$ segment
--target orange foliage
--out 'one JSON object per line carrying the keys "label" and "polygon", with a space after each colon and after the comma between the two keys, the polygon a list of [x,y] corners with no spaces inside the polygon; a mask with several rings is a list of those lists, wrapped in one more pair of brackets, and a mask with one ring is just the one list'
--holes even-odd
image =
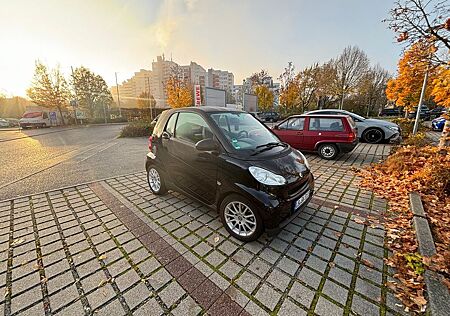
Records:
{"label": "orange foliage", "polygon": [[[418,105],[424,76],[429,64],[429,57],[435,52],[436,48],[433,46],[422,42],[418,42],[405,52],[403,56],[399,61],[398,66],[398,72],[397,77],[389,81],[386,91],[387,98],[398,106],[402,106],[409,112],[413,107]],[[429,77],[433,81],[434,71],[430,69],[429,72]],[[430,92],[428,88],[425,95],[425,99],[430,98]]]}
{"label": "orange foliage", "polygon": [[438,68],[436,77],[432,83],[432,89],[431,94],[434,98],[434,101],[438,104],[445,107],[450,107],[450,69],[442,66],[443,67]]}

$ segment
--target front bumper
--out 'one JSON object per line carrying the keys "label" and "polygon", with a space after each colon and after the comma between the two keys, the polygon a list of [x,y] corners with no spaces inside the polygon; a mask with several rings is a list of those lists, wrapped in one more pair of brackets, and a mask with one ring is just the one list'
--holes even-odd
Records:
{"label": "front bumper", "polygon": [[[258,195],[253,195],[253,200],[260,212],[264,224],[265,230],[268,235],[272,235],[276,234],[299,214],[309,203],[314,193],[314,179],[311,173],[308,173],[306,181],[300,184],[295,190],[286,188],[286,190],[293,191],[290,195],[287,193],[280,197],[266,192],[258,191]],[[294,209],[295,202],[307,193],[309,191],[309,198],[296,209]]]}

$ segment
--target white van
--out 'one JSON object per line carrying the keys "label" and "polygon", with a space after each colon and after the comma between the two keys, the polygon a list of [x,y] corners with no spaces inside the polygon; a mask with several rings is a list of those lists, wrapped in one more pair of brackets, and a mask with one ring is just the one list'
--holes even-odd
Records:
{"label": "white van", "polygon": [[42,128],[61,125],[62,120],[61,120],[60,116],[56,110],[52,110],[44,109],[37,107],[33,108],[28,108],[19,121],[20,127],[24,129],[29,128]]}

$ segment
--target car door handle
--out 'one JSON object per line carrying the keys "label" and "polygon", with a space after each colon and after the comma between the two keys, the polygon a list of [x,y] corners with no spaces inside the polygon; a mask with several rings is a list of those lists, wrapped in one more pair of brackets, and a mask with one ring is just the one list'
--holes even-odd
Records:
{"label": "car door handle", "polygon": [[303,132],[298,132],[295,134],[299,136],[303,135]]}

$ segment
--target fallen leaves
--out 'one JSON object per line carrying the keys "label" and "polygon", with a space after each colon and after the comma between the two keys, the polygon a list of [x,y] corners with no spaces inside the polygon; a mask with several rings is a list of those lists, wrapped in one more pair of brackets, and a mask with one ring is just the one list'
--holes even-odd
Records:
{"label": "fallen leaves", "polygon": [[11,247],[13,247],[17,246],[21,244],[25,241],[25,238],[18,238],[20,239],[16,239],[11,243]]}
{"label": "fallen leaves", "polygon": [[[389,209],[384,216],[384,225],[386,232],[386,244],[394,254],[385,261],[387,265],[395,268],[398,282],[387,282],[386,286],[393,290],[405,306],[407,311],[416,312],[424,312],[427,302],[424,296],[424,283],[421,272],[426,268],[441,272],[446,278],[445,284],[450,288],[450,250],[448,246],[450,241],[450,148],[443,151],[435,147],[428,146],[422,147],[406,146],[399,149],[382,163],[374,165],[368,169],[356,171],[362,177],[361,186],[370,189],[389,201]],[[412,213],[410,209],[408,193],[415,191],[421,195],[436,245],[437,255],[430,258],[417,256],[418,247],[414,230],[412,226]],[[357,217],[353,220],[360,224],[367,224],[361,219]],[[372,221],[371,226],[377,227],[376,223]]]}

